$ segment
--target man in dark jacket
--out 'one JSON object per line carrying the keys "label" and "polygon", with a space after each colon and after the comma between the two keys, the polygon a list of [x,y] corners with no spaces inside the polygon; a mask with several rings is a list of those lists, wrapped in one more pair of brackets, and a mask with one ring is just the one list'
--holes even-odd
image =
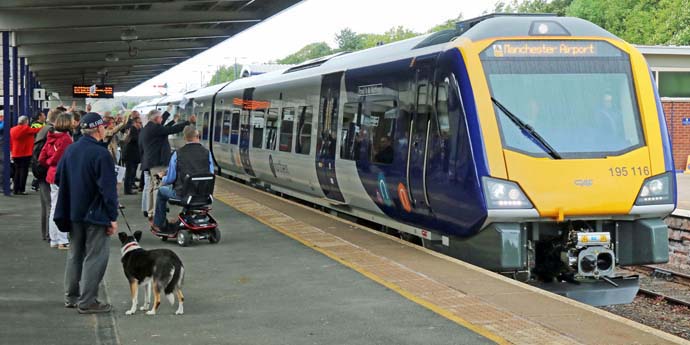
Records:
{"label": "man in dark jacket", "polygon": [[161,112],[157,110],[152,110],[148,115],[148,122],[141,132],[139,138],[139,144],[142,153],[141,162],[141,169],[148,172],[150,182],[147,189],[143,194],[147,194],[148,200],[147,215],[151,221],[154,214],[156,196],[161,182],[151,177],[165,170],[170,160],[171,150],[168,140],[168,135],[181,132],[185,126],[196,123],[196,116],[192,114],[189,120],[180,122],[172,126],[166,127],[162,124],[163,120]]}
{"label": "man in dark jacket", "polygon": [[160,188],[157,195],[157,200],[154,221],[152,228],[158,232],[167,228],[166,212],[166,204],[169,199],[181,195],[185,176],[190,176],[203,173],[214,173],[213,159],[209,151],[200,144],[199,132],[193,126],[188,126],[184,128],[183,134],[186,144],[181,148],[172,154],[167,171],[161,172],[157,175],[162,179]]}
{"label": "man in dark jacket", "polygon": [[54,220],[61,231],[69,231],[71,243],[67,259],[65,274],[65,308],[78,308],[78,312],[84,314],[109,312],[112,306],[97,301],[98,288],[106,270],[109,256],[108,236],[117,233],[117,221],[118,200],[116,188],[116,176],[114,164],[106,144],[101,142],[105,136],[105,129],[103,120],[98,113],[87,113],[82,119],[80,124],[84,137],[69,146],[58,164],[55,183],[59,185],[59,191]]}
{"label": "man in dark jacket", "polygon": [[141,160],[139,149],[139,137],[142,126],[142,121],[139,112],[133,111],[126,127],[127,132],[124,142],[124,152],[123,159],[125,163],[124,193],[128,195],[137,194],[132,190],[135,186],[135,178],[138,166]]}

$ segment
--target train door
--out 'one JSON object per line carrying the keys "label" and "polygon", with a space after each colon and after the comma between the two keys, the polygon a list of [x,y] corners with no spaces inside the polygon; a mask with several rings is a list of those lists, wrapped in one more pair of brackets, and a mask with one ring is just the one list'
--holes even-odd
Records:
{"label": "train door", "polygon": [[316,165],[317,177],[321,188],[326,198],[337,203],[345,203],[345,200],[338,184],[335,166],[335,156],[338,125],[339,103],[340,88],[343,74],[342,72],[324,75],[322,79],[319,105],[317,146],[316,157]]}
{"label": "train door", "polygon": [[[241,111],[240,124],[240,134],[239,149],[241,162],[245,172],[252,177],[256,176],[253,170],[249,154],[251,130],[251,106],[243,106]],[[249,88],[244,90],[243,99],[243,104],[245,103],[252,104],[254,88]]]}
{"label": "train door", "polygon": [[417,59],[414,68],[415,101],[410,124],[407,171],[408,191],[410,200],[418,212],[424,213],[432,211],[427,189],[427,171],[430,146],[430,131],[432,126],[434,95],[433,79],[435,62],[435,55],[427,58]]}

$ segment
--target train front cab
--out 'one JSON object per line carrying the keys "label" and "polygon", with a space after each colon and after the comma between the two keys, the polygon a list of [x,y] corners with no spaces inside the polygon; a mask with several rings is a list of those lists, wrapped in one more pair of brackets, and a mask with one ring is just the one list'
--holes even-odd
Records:
{"label": "train front cab", "polygon": [[616,266],[668,262],[667,226],[661,219],[675,208],[675,177],[665,120],[649,69],[642,55],[631,46],[596,27],[608,35],[577,37],[570,34],[568,24],[576,20],[570,17],[563,26],[556,21],[524,18],[523,22],[529,21],[530,34],[517,37],[491,37],[474,41],[464,38],[457,40],[474,99],[464,101],[468,118],[477,117],[482,146],[473,148],[484,195],[487,217],[482,230],[472,237],[452,240],[450,245],[439,245],[435,248],[496,271],[511,273],[520,279],[538,278],[554,291],[594,305],[628,303],[637,291],[637,280],[617,277]]}

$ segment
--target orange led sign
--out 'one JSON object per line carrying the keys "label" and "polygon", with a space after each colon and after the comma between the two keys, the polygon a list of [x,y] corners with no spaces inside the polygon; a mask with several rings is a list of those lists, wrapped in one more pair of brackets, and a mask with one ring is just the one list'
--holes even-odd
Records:
{"label": "orange led sign", "polygon": [[114,87],[111,85],[96,85],[94,88],[94,85],[73,85],[73,98],[114,98]]}
{"label": "orange led sign", "polygon": [[510,41],[509,40],[496,42],[483,51],[482,58],[512,58],[535,57],[554,57],[569,58],[592,57],[618,57],[622,56],[621,51],[605,42],[600,41],[556,40],[520,40]]}
{"label": "orange led sign", "polygon": [[270,102],[266,101],[242,100],[244,99],[234,98],[233,101],[233,105],[239,106],[243,108],[241,109],[248,110],[252,110],[265,109],[270,107]]}

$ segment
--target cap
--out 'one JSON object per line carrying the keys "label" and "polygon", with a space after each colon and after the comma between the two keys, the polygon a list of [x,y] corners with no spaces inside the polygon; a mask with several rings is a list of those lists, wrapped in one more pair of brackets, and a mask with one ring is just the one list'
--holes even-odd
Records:
{"label": "cap", "polygon": [[104,122],[101,116],[97,113],[93,112],[89,112],[82,117],[80,123],[80,128],[85,129],[91,129],[96,128],[99,126],[104,125]]}

